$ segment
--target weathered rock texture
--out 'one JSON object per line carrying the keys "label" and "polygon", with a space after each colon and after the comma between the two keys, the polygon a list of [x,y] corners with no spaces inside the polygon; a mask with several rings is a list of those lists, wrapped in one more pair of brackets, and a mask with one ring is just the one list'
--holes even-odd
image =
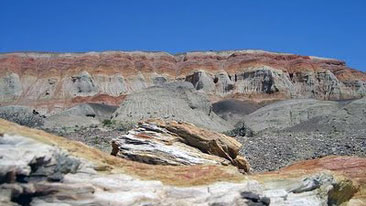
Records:
{"label": "weathered rock texture", "polygon": [[243,172],[249,172],[249,165],[245,158],[237,154],[242,145],[231,137],[218,133],[199,128],[191,124],[182,122],[170,121],[166,122],[161,120],[150,120],[145,122],[140,122],[137,128],[131,130],[125,135],[113,140],[113,148],[112,155],[118,156],[141,162],[152,164],[169,165],[189,165],[212,164],[227,165],[231,164],[238,167]]}
{"label": "weathered rock texture", "polygon": [[123,102],[113,115],[113,120],[136,123],[141,120],[153,118],[161,118],[173,120],[186,121],[194,124],[203,127],[216,131],[224,131],[232,129],[233,127],[218,116],[212,111],[212,107],[210,102],[205,94],[200,92],[195,91],[191,84],[186,82],[176,82],[174,83],[164,84],[160,86],[151,87],[129,95]]}
{"label": "weathered rock texture", "polygon": [[338,103],[338,109],[334,111],[335,110],[329,109],[332,111],[327,115],[320,115],[316,118],[311,119],[295,126],[289,129],[291,131],[311,131],[334,132],[347,132],[360,131],[360,134],[363,134],[361,130],[365,130],[366,120],[366,98],[356,99],[358,100],[347,101],[343,101]]}
{"label": "weathered rock texture", "polygon": [[35,106],[41,113],[45,113],[71,106],[81,102],[86,103],[103,101],[108,104],[117,105],[122,101],[124,95],[139,91],[144,88],[172,81],[190,81],[197,90],[201,90],[215,98],[226,97],[259,99],[264,98],[281,98],[304,97],[323,99],[339,99],[360,97],[366,95],[366,74],[362,72],[348,68],[343,61],[313,57],[260,51],[245,50],[243,51],[206,52],[192,52],[176,55],[160,52],[121,52],[57,53],[8,53],[0,55],[0,105],[14,104]]}
{"label": "weathered rock texture", "polygon": [[286,128],[294,126],[314,118],[319,117],[323,117],[330,114],[335,112],[340,109],[340,105],[334,101],[321,101],[313,99],[295,99],[293,100],[279,101],[261,108],[250,114],[243,117],[246,123],[250,128],[256,132],[266,129],[273,129],[277,130]]}
{"label": "weathered rock texture", "polygon": [[[295,99],[276,102],[265,106],[245,116],[242,116],[243,124],[238,124],[236,129],[232,131],[229,135],[237,135],[236,139],[246,146],[240,151],[247,159],[250,163],[254,171],[263,171],[274,170],[288,165],[300,160],[311,159],[322,157],[329,155],[349,155],[353,156],[366,157],[366,126],[366,97],[361,99],[341,101],[322,101],[311,99],[305,99],[299,100]],[[246,131],[252,131],[251,135],[247,135]]]}
{"label": "weathered rock texture", "polygon": [[[366,124],[366,98],[361,98],[361,99],[338,101],[323,101],[312,99],[296,99],[280,101],[267,105],[247,115],[238,113],[237,117],[233,118],[244,120],[246,126],[255,132],[259,132],[264,130],[275,131],[281,131],[279,130],[295,132],[303,131],[310,132],[329,132],[340,131],[345,132],[355,130],[362,130]],[[233,108],[230,112],[236,111]],[[222,117],[222,112],[220,114]]]}
{"label": "weathered rock texture", "polygon": [[25,106],[11,105],[10,106],[6,106],[0,107],[0,118],[4,119],[23,125],[30,127],[39,127],[43,126],[44,122],[44,118],[36,112],[29,107]]}
{"label": "weathered rock texture", "polygon": [[99,124],[105,120],[111,118],[113,113],[118,108],[115,106],[92,103],[86,104],[79,104],[60,112],[47,116],[44,120],[44,124],[41,128],[47,129],[51,129],[65,127],[71,127],[90,126],[94,124]]}
{"label": "weathered rock texture", "polygon": [[245,116],[255,111],[261,107],[260,105],[254,102],[250,101],[243,101],[232,99],[224,99],[226,100],[219,101],[212,104],[212,108],[213,112],[228,122],[229,122],[233,125],[243,120]]}
{"label": "weathered rock texture", "polygon": [[235,167],[214,165],[172,166],[149,165],[111,156],[77,142],[70,141],[44,132],[19,126],[15,124],[0,120],[0,157],[0,205],[29,205],[33,206],[54,205],[70,206],[83,205],[179,205],[202,205],[206,206],[219,205],[229,206],[234,205],[300,205],[304,206],[331,205],[365,205],[366,162],[365,158],[345,157],[332,157],[302,162],[276,172],[257,175],[245,176],[239,173]]}

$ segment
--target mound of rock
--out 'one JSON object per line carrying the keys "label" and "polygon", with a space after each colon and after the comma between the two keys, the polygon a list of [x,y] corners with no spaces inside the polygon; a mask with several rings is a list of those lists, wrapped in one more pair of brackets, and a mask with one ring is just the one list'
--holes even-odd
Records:
{"label": "mound of rock", "polygon": [[213,112],[222,118],[231,123],[234,125],[243,119],[243,117],[255,111],[261,107],[260,105],[254,102],[237,100],[235,99],[227,99],[213,103]]}
{"label": "mound of rock", "polygon": [[113,120],[126,121],[136,123],[141,120],[153,118],[161,118],[169,120],[173,120],[189,122],[201,127],[207,128],[216,131],[225,131],[234,128],[228,123],[214,113],[210,102],[205,94],[200,92],[195,91],[192,84],[187,82],[177,82],[162,85],[162,86],[151,87],[139,92],[127,96],[127,97],[113,115]]}
{"label": "mound of rock", "polygon": [[324,116],[320,116],[301,123],[292,127],[286,130],[292,132],[297,131],[301,131],[310,132],[315,131],[328,132],[343,132],[352,133],[359,130],[362,135],[362,130],[365,130],[366,120],[366,97],[361,99],[355,100],[343,101],[339,102],[340,106],[338,110],[334,111],[329,114]]}
{"label": "mound of rock", "polygon": [[209,164],[227,165],[231,164],[236,166],[244,172],[249,172],[249,165],[245,158],[237,154],[242,145],[234,139],[225,135],[199,128],[191,124],[187,123],[173,121],[149,120],[144,122],[140,122],[137,127],[131,130],[125,135],[123,135],[112,142],[113,148],[112,155],[137,161],[151,164],[170,165],[190,165]]}
{"label": "mound of rock", "polygon": [[[271,171],[288,165],[300,160],[312,159],[332,155],[344,155],[366,157],[366,127],[366,98],[343,101],[323,101],[307,99],[301,100],[290,100],[278,102],[265,106],[250,114],[244,117],[245,123],[242,127],[238,127],[239,132],[234,133],[239,141],[247,147],[242,148],[241,152],[247,159],[250,163],[253,171]],[[254,136],[238,137],[241,136],[237,135],[251,129],[255,131]],[[266,149],[262,150],[264,145],[266,145]]]}
{"label": "mound of rock", "polygon": [[101,123],[104,119],[110,119],[112,114],[118,108],[115,106],[106,105],[102,104],[91,103],[87,104],[80,104],[49,116],[45,119],[45,123],[43,128],[52,129],[66,127],[71,127],[88,126]]}
{"label": "mound of rock", "polygon": [[248,115],[243,118],[247,126],[249,126],[253,131],[258,132],[267,129],[278,130],[287,128],[309,120],[316,117],[320,117],[328,115],[337,111],[340,109],[340,105],[334,101],[323,101],[312,99],[295,99],[291,100],[287,100],[273,103],[263,107]]}

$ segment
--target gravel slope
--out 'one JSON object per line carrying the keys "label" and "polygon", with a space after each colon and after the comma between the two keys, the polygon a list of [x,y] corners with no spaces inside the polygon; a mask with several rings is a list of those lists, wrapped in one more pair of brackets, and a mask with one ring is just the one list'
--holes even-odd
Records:
{"label": "gravel slope", "polygon": [[366,129],[355,132],[343,133],[336,132],[332,133],[308,132],[300,132],[296,133],[292,132],[268,132],[259,134],[253,137],[242,137],[237,139],[243,144],[241,152],[248,160],[254,172],[271,171],[289,165],[297,161],[317,158],[330,155],[342,155],[366,157],[366,130]]}
{"label": "gravel slope", "polygon": [[[300,160],[312,159],[330,155],[344,155],[366,157],[366,97],[358,100],[339,102],[322,101],[312,100],[290,100],[276,103],[266,106],[247,116],[247,125],[252,126],[258,131],[251,137],[236,137],[244,145],[241,151],[244,156],[247,157],[254,171],[263,171],[274,170],[283,167]],[[288,114],[291,113],[304,118],[296,118],[296,125]]]}

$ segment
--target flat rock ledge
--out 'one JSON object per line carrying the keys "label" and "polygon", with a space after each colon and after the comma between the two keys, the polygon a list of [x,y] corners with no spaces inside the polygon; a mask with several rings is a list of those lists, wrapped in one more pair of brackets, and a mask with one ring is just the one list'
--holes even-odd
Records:
{"label": "flat rock ledge", "polygon": [[233,138],[220,133],[209,131],[184,122],[170,121],[164,121],[157,119],[153,119],[142,122],[139,122],[137,127],[129,131],[127,134],[117,138],[112,141],[112,155],[132,160],[150,164],[169,165],[198,165],[202,164],[215,165],[233,165],[239,168],[242,173],[248,173],[250,169],[249,164],[246,159],[238,154],[242,145]]}

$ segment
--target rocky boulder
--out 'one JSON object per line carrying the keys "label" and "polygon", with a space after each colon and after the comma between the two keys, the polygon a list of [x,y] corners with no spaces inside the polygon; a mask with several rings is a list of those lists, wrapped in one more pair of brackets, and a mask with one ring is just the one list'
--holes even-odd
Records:
{"label": "rocky boulder", "polygon": [[199,128],[191,124],[182,122],[155,120],[149,120],[144,122],[140,122],[137,127],[131,130],[125,135],[113,140],[112,145],[113,146],[112,155],[137,161],[151,164],[170,165],[190,165],[209,164],[227,165],[231,164],[237,167],[244,172],[249,172],[249,165],[245,158],[237,154],[242,145],[234,139],[225,135]]}

